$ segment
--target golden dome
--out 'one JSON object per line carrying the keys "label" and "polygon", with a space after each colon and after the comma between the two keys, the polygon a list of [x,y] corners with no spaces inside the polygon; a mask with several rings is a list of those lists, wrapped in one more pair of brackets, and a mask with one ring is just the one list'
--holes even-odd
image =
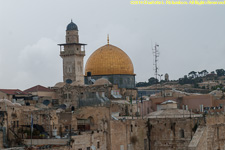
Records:
{"label": "golden dome", "polygon": [[87,75],[87,72],[91,72],[91,75],[102,75],[121,74],[126,74],[133,75],[134,73],[133,65],[131,60],[127,54],[124,51],[117,47],[110,44],[106,44],[108,45],[103,46],[98,49],[91,55],[87,61],[85,68],[85,75]]}

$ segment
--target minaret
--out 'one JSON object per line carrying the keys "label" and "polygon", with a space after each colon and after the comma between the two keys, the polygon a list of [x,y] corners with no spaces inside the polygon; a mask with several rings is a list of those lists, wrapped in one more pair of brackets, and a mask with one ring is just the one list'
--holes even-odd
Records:
{"label": "minaret", "polygon": [[85,55],[85,46],[86,44],[79,43],[78,27],[71,19],[71,24],[70,22],[67,26],[66,33],[66,43],[62,44],[58,44],[60,47],[60,55],[63,60],[63,81],[69,84],[75,81],[80,84],[84,84],[83,65],[83,59]]}

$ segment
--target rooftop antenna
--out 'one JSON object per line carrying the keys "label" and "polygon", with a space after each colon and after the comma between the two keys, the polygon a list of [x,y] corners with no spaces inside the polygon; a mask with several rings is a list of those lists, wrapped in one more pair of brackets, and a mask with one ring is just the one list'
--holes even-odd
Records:
{"label": "rooftop antenna", "polygon": [[155,74],[155,78],[157,81],[158,72],[158,68],[159,70],[158,66],[158,62],[159,52],[158,46],[159,48],[159,46],[156,42],[155,45],[153,49],[152,48],[153,52],[154,62],[153,63]]}

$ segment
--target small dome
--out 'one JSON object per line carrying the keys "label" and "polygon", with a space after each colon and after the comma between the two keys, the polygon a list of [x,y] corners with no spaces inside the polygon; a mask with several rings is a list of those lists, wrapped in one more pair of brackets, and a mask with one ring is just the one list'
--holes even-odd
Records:
{"label": "small dome", "polygon": [[54,87],[55,88],[60,88],[66,85],[67,84],[63,82],[59,82],[55,84]]}
{"label": "small dome", "polygon": [[162,104],[172,104],[170,103],[174,104],[178,103],[172,100],[168,100],[161,103]]}
{"label": "small dome", "polygon": [[3,103],[8,106],[14,106],[12,102],[6,99],[0,99],[0,103]]}
{"label": "small dome", "polygon": [[14,106],[19,107],[23,106],[22,105],[18,103],[14,103],[13,102]]}
{"label": "small dome", "polygon": [[101,79],[96,80],[94,84],[95,85],[111,85],[111,82],[104,78],[99,78]]}
{"label": "small dome", "polygon": [[74,21],[71,20],[71,24],[70,22],[67,26],[67,30],[65,31],[73,30],[77,30],[78,32],[78,28],[76,24],[72,22]]}
{"label": "small dome", "polygon": [[83,84],[82,81],[75,81],[71,83],[71,86],[79,86]]}

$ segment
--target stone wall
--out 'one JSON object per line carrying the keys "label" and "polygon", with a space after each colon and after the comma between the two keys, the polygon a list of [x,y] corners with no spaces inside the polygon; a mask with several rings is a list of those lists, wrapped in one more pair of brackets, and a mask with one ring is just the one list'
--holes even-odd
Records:
{"label": "stone wall", "polygon": [[108,90],[112,88],[110,87],[105,87],[104,85],[100,85],[96,86],[95,85],[85,86],[75,86],[67,84],[61,88],[55,89],[56,94],[58,99],[59,99],[59,104],[66,104],[69,110],[70,108],[70,111],[73,106],[76,110],[77,109],[84,106],[97,106],[102,105],[101,101],[97,96],[97,92],[100,93],[104,93],[105,97],[109,97],[110,95],[110,91]]}
{"label": "stone wall", "polygon": [[206,119],[207,133],[207,148],[208,150],[212,150],[225,149],[225,144],[224,146],[225,138],[225,118],[224,114],[214,114],[212,115],[207,115]]}
{"label": "stone wall", "polygon": [[72,136],[72,149],[75,150],[81,150],[79,149],[86,150],[89,146],[89,148],[94,147],[98,150],[106,150],[107,148],[106,136],[106,132],[102,132],[92,131],[94,132],[85,133],[82,135]]}
{"label": "stone wall", "polygon": [[111,120],[110,123],[110,147],[111,149],[109,150],[147,150],[148,147],[147,136],[146,120],[138,119],[140,120],[121,120],[115,121],[117,120]]}
{"label": "stone wall", "polygon": [[5,148],[3,146],[3,131],[0,131],[0,149],[1,149]]}
{"label": "stone wall", "polygon": [[194,134],[194,132],[197,128],[199,123],[202,122],[202,118],[163,118],[159,119],[155,118],[149,120],[150,124],[150,133],[149,131],[150,139],[151,150],[157,149],[164,150],[175,150],[173,149],[183,150],[187,149],[190,142]]}
{"label": "stone wall", "polygon": [[0,91],[0,99],[7,99],[11,101],[12,99],[12,95],[9,95],[5,93]]}
{"label": "stone wall", "polygon": [[107,130],[108,119],[109,121],[111,118],[110,113],[110,109],[106,107],[83,107],[83,108],[76,112],[75,113],[77,119],[85,119],[92,118],[93,120],[93,124],[91,126],[91,130],[100,130],[98,131],[102,130],[103,131]]}
{"label": "stone wall", "polygon": [[[69,139],[32,139],[32,144],[35,145],[66,145],[68,143]],[[24,139],[24,144],[29,145],[31,145],[31,139]]]}
{"label": "stone wall", "polygon": [[224,114],[208,114],[210,115],[206,115],[205,121],[207,122],[203,125],[205,126],[200,126],[196,132],[192,140],[189,145],[188,149],[191,150],[201,150],[205,149],[210,150],[218,150],[225,149],[225,143],[224,145],[225,139],[225,118]]}
{"label": "stone wall", "polygon": [[207,130],[206,126],[200,126],[195,133],[188,147],[188,150],[202,150],[206,148],[207,146]]}

